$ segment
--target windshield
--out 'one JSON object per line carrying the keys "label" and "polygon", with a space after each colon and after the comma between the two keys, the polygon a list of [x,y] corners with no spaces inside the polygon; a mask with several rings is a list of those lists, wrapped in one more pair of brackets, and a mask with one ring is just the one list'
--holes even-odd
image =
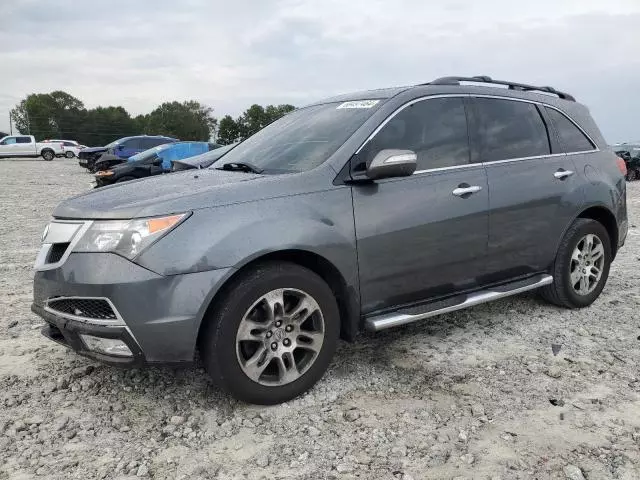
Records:
{"label": "windshield", "polygon": [[294,111],[264,128],[238,145],[216,162],[212,169],[223,163],[248,163],[267,173],[301,172],[315,168],[327,160],[364,122],[373,112],[379,101],[374,99],[355,102],[332,103],[312,106]]}
{"label": "windshield", "polygon": [[123,138],[116,140],[104,146],[107,148],[110,148],[116,146],[121,143],[125,140],[126,140],[126,138]]}

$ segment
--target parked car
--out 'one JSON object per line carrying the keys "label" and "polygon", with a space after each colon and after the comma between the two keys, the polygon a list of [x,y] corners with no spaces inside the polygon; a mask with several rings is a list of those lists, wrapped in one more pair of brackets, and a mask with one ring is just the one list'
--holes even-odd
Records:
{"label": "parked car", "polygon": [[379,331],[536,289],[550,303],[566,308],[583,308],[598,298],[608,278],[610,265],[625,242],[628,229],[624,162],[610,150],[586,107],[561,90],[477,77],[446,77],[421,85],[361,92],[327,99],[289,113],[236,146],[211,168],[199,170],[197,175],[175,174],[98,190],[66,200],[55,209],[35,265],[33,311],[47,321],[43,334],[89,357],[118,365],[191,362],[196,351],[217,386],[244,401],[268,405],[288,400],[311,388],[326,371],[340,337],[351,341],[360,329]]}
{"label": "parked car", "polygon": [[219,148],[214,149],[196,156],[173,161],[171,170],[175,172],[184,170],[195,169],[208,168],[215,162],[237,145],[239,143],[236,143],[224,146],[219,146]]}
{"label": "parked car", "polygon": [[64,153],[56,156],[63,156],[70,159],[76,157],[82,149],[87,148],[86,146],[80,144],[76,141],[70,140],[47,139],[42,141],[45,143],[61,143],[64,147]]}
{"label": "parked car", "polygon": [[626,179],[628,181],[632,181],[640,179],[640,142],[635,142],[633,143],[624,143],[615,145],[612,147],[617,155],[621,157],[625,162],[627,170]]}
{"label": "parked car", "polygon": [[170,172],[172,163],[174,160],[192,157],[219,147],[217,144],[205,142],[176,142],[155,147],[130,157],[126,162],[106,170],[100,170],[100,161],[96,163],[96,187],[109,185]]}
{"label": "parked car", "polygon": [[64,146],[60,143],[37,143],[33,135],[11,135],[0,138],[0,158],[7,157],[37,157],[41,156],[44,160],[49,161],[53,160],[58,155],[64,155]]}
{"label": "parked car", "polygon": [[82,150],[78,156],[79,160],[79,165],[93,172],[96,171],[95,164],[99,158],[104,161],[101,167],[106,168],[121,163],[131,156],[159,145],[178,141],[178,139],[165,136],[151,136],[143,135],[139,136],[125,137],[114,141],[103,147],[96,147]]}

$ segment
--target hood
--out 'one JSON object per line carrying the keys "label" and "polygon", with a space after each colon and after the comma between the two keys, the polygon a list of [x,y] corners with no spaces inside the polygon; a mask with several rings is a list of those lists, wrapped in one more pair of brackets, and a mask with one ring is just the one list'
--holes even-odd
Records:
{"label": "hood", "polygon": [[107,147],[87,147],[89,148],[84,148],[80,151],[82,152],[89,153],[93,153],[97,152],[106,151],[107,149]]}
{"label": "hood", "polygon": [[[312,187],[305,179],[308,174],[265,175],[209,169],[200,169],[162,175],[116,184],[90,191],[62,202],[54,211],[54,217],[73,219],[121,219],[162,215],[182,212],[198,209],[258,200],[279,196],[309,192]],[[326,188],[327,183],[322,181],[321,185]]]}

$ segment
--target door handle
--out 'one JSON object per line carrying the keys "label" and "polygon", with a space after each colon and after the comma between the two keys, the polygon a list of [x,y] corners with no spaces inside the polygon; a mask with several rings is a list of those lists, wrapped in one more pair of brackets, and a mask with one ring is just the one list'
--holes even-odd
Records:
{"label": "door handle", "polygon": [[554,173],[554,177],[557,179],[563,180],[568,177],[574,174],[574,172],[569,170],[559,169]]}
{"label": "door handle", "polygon": [[479,192],[483,188],[480,186],[471,186],[463,187],[459,186],[459,187],[453,190],[452,194],[456,196],[461,196],[468,195]]}

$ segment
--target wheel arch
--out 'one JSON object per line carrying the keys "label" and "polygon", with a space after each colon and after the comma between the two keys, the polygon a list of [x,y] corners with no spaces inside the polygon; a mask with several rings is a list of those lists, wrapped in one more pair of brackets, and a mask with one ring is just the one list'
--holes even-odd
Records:
{"label": "wheel arch", "polygon": [[611,210],[604,206],[600,205],[594,205],[583,210],[576,218],[585,218],[597,221],[603,225],[607,231],[609,235],[611,243],[612,260],[614,259],[617,253],[619,236],[617,220],[615,216]]}
{"label": "wheel arch", "polygon": [[198,328],[196,345],[198,344],[204,321],[217,304],[228,292],[229,285],[240,275],[259,264],[267,262],[287,262],[296,264],[311,270],[322,278],[332,290],[336,298],[340,314],[340,335],[343,340],[353,341],[359,328],[359,304],[357,295],[353,287],[349,286],[345,278],[336,266],[324,257],[314,252],[300,249],[288,249],[266,253],[254,258],[249,259],[238,267],[224,282],[217,290],[207,305]]}
{"label": "wheel arch", "polygon": [[46,147],[44,148],[42,148],[40,152],[40,156],[44,156],[45,151],[46,152],[51,152],[55,158],[56,155],[55,152],[52,148]]}

